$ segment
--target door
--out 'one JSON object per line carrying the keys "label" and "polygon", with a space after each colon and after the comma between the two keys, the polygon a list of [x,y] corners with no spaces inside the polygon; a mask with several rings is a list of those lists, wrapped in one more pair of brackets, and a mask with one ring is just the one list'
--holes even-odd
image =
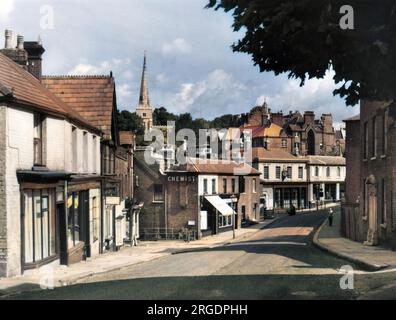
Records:
{"label": "door", "polygon": [[63,203],[57,203],[56,208],[56,220],[58,225],[59,235],[59,243],[60,263],[63,265],[68,265],[68,249],[67,228],[67,220],[65,212],[65,204]]}
{"label": "door", "polygon": [[79,198],[80,208],[79,206],[80,214],[80,220],[81,218],[80,225],[81,226],[80,233],[80,237],[81,241],[83,241],[85,245],[85,253],[86,257],[91,257],[90,236],[90,225],[89,221],[90,221],[89,195],[89,191],[83,191],[79,193],[80,200]]}

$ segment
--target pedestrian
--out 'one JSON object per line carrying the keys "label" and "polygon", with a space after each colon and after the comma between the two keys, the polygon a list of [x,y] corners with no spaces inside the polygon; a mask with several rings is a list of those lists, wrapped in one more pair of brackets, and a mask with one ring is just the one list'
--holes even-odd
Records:
{"label": "pedestrian", "polygon": [[329,225],[331,228],[333,224],[333,220],[334,214],[332,208],[330,208],[329,213],[328,219],[329,221]]}

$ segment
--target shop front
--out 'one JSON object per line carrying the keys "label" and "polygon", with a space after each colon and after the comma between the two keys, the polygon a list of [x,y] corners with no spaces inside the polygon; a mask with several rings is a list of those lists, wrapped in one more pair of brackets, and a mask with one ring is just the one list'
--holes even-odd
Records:
{"label": "shop front", "polygon": [[277,209],[281,208],[282,209],[288,209],[293,206],[298,210],[302,209],[306,209],[308,207],[307,196],[307,186],[294,186],[280,187],[274,186],[274,208]]}
{"label": "shop front", "polygon": [[203,235],[216,234],[232,230],[235,222],[235,228],[236,226],[237,216],[236,212],[233,208],[234,205],[236,205],[234,201],[223,199],[216,195],[212,195],[210,196],[204,196],[203,208],[201,212],[201,221],[202,219],[202,211],[207,214],[206,221],[207,219],[207,228],[205,234],[203,231]]}

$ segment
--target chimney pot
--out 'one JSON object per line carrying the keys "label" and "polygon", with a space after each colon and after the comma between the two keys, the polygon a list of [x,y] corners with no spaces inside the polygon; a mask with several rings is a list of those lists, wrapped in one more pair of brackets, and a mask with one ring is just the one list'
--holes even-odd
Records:
{"label": "chimney pot", "polygon": [[12,38],[13,34],[12,30],[6,29],[5,32],[5,49],[12,49]]}
{"label": "chimney pot", "polygon": [[18,35],[17,38],[17,49],[22,50],[24,49],[24,37],[20,35]]}

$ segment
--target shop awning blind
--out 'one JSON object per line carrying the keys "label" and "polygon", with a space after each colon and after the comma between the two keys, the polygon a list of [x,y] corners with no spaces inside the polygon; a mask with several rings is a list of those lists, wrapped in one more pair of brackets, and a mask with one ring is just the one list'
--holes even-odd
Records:
{"label": "shop awning blind", "polygon": [[211,204],[216,209],[224,216],[229,216],[237,213],[228,205],[226,201],[218,196],[205,196],[205,197]]}

